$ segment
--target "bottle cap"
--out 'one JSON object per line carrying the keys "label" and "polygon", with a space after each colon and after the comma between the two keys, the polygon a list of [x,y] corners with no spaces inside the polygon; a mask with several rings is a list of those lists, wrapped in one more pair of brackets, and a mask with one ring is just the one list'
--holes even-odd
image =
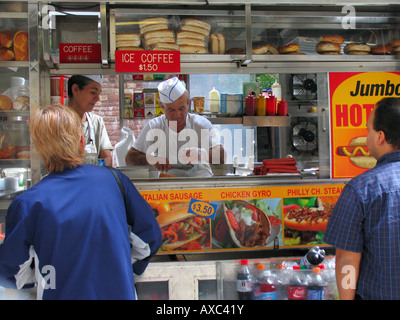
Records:
{"label": "bottle cap", "polygon": [[241,259],[241,265],[247,265],[248,264],[248,260],[247,259],[243,259],[242,261]]}
{"label": "bottle cap", "polygon": [[317,266],[321,269],[325,269],[325,265],[321,264],[320,264]]}
{"label": "bottle cap", "polygon": [[313,267],[313,273],[320,273],[320,271],[321,271],[319,267]]}
{"label": "bottle cap", "polygon": [[300,266],[296,265],[294,265],[293,268],[293,270],[300,270]]}
{"label": "bottle cap", "polygon": [[264,265],[262,264],[257,264],[257,269],[262,270],[264,270]]}

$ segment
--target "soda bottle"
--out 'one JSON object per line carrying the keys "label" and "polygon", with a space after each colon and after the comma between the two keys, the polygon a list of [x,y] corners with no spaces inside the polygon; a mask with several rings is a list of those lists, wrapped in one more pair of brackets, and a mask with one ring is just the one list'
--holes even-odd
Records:
{"label": "soda bottle", "polygon": [[261,284],[264,271],[264,265],[262,264],[257,264],[256,269],[257,267],[257,273],[255,276],[255,278],[253,284],[253,299],[256,300],[261,300],[260,289],[260,284]]}
{"label": "soda bottle", "polygon": [[270,270],[265,270],[263,274],[262,280],[260,284],[260,292],[261,300],[277,300],[277,290],[274,277],[271,272]]}
{"label": "soda bottle", "polygon": [[307,284],[300,270],[300,266],[296,265],[294,266],[293,267],[293,273],[289,280],[287,292],[288,300],[305,300],[307,296]]}
{"label": "soda bottle", "polygon": [[248,266],[248,261],[247,259],[243,259],[242,261],[241,259],[241,268],[238,274],[237,275],[237,289],[239,300],[252,300],[253,298],[252,285],[253,280],[253,276],[250,272]]}
{"label": "soda bottle", "polygon": [[300,262],[300,266],[306,266],[307,268],[311,268],[315,266],[317,266],[321,263],[322,263],[325,257],[325,252],[324,250],[319,248],[319,246],[314,246],[316,247],[311,248],[306,255],[302,258]]}
{"label": "soda bottle", "polygon": [[324,295],[324,291],[326,284],[324,280],[321,275],[321,269],[318,267],[314,267],[308,283],[307,298],[307,300],[323,300]]}

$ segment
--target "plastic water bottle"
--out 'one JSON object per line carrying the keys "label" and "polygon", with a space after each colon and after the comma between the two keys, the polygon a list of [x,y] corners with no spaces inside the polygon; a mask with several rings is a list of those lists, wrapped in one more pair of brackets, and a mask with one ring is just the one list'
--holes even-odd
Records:
{"label": "plastic water bottle", "polygon": [[323,300],[324,295],[324,291],[326,284],[324,280],[321,275],[321,269],[318,267],[314,267],[309,279],[307,291],[307,300]]}
{"label": "plastic water bottle", "polygon": [[287,288],[287,292],[288,300],[305,300],[307,297],[307,284],[305,278],[301,272],[300,270],[300,266],[295,265],[294,267],[293,265],[293,273],[291,277],[290,278],[289,283]]}
{"label": "plastic water bottle", "polygon": [[264,271],[264,265],[262,264],[257,264],[256,269],[257,267],[257,272],[255,275],[255,277],[253,283],[253,300],[261,300],[260,284],[261,284]]}
{"label": "plastic water bottle", "polygon": [[261,300],[277,300],[277,290],[275,281],[275,277],[272,274],[270,270],[265,270],[263,274],[262,280],[260,284],[260,294]]}
{"label": "plastic water bottle", "polygon": [[280,300],[287,300],[287,289],[289,281],[289,276],[288,271],[284,265],[279,265],[279,270],[275,271],[276,284],[277,290],[277,299]]}
{"label": "plastic water bottle", "polygon": [[308,268],[313,268],[311,267],[317,266],[322,263],[325,257],[325,250],[319,248],[319,246],[314,246],[316,247],[311,248],[306,255],[302,258],[300,262],[300,266],[304,266]]}
{"label": "plastic water bottle", "polygon": [[242,261],[241,259],[241,266],[240,270],[237,275],[237,289],[239,300],[252,300],[253,298],[253,288],[252,288],[254,276],[250,273],[248,266],[248,261],[247,259],[243,259]]}

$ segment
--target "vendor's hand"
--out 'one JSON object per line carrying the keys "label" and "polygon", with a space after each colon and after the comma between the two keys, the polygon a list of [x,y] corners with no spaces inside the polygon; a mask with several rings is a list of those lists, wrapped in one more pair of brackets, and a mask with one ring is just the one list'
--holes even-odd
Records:
{"label": "vendor's hand", "polygon": [[151,156],[147,160],[150,165],[154,166],[157,170],[166,172],[170,170],[171,169],[171,165],[168,158]]}
{"label": "vendor's hand", "polygon": [[181,150],[179,156],[180,162],[184,164],[188,163],[193,164],[203,163],[207,162],[208,164],[208,154],[206,150],[202,148],[190,147],[192,148],[186,148]]}

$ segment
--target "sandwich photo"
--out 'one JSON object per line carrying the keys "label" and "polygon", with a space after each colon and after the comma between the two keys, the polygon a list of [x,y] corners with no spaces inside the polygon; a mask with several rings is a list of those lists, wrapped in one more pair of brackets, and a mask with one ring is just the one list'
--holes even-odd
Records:
{"label": "sandwich photo", "polygon": [[341,146],[337,147],[336,152],[337,155],[342,156],[349,157],[350,162],[354,165],[358,167],[368,169],[373,168],[376,164],[376,159],[371,156],[369,151],[367,145],[366,137],[356,137],[351,140],[348,146]]}
{"label": "sandwich photo", "polygon": [[209,218],[202,217],[194,214],[188,213],[189,206],[189,202],[184,202],[180,203],[170,203],[170,209],[165,211],[165,213],[159,214],[156,218],[162,231],[162,243],[160,251],[185,250],[201,250],[210,248],[210,227]]}
{"label": "sandwich photo", "polygon": [[283,201],[283,211],[284,239],[284,244],[288,246],[299,245],[306,245],[321,244],[329,219],[338,197],[329,196],[327,197],[293,198],[285,198]]}
{"label": "sandwich photo", "polygon": [[254,205],[246,201],[240,200],[232,200],[224,203],[224,214],[230,235],[235,245],[240,248],[261,247],[265,247],[271,240],[271,224],[266,213]]}

